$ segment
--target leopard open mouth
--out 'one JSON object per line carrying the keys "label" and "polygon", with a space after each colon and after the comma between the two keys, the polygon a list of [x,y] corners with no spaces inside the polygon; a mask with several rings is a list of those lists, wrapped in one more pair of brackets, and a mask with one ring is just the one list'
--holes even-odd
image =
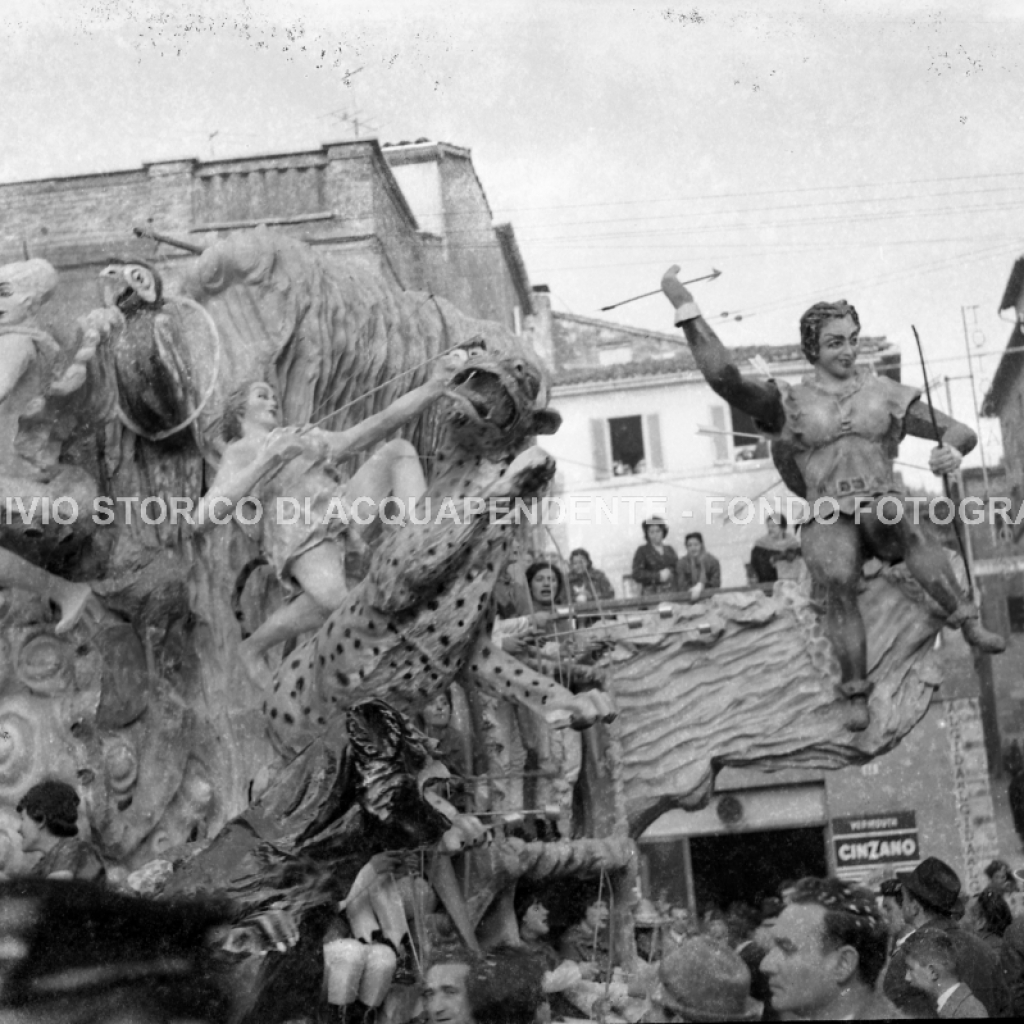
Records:
{"label": "leopard open mouth", "polygon": [[[459,399],[472,410],[472,418],[489,423],[500,429],[507,429],[515,421],[516,409],[513,399],[497,374],[486,369],[470,368],[461,371],[453,377],[449,389],[449,395]],[[469,419],[465,412],[456,413],[455,419],[462,415],[464,423]]]}

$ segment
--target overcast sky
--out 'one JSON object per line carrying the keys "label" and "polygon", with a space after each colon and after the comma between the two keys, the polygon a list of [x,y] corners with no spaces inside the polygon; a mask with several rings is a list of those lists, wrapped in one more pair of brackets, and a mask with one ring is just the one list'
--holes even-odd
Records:
{"label": "overcast sky", "polygon": [[[865,334],[884,334],[902,346],[907,382],[920,383],[910,324],[921,330],[932,377],[967,374],[961,307],[967,307],[980,396],[1011,331],[995,314],[1012,262],[1024,249],[1024,132],[1020,131],[1024,5],[1013,2],[697,2],[601,0],[474,0],[470,2],[200,0],[36,0],[30,5],[5,1],[5,53],[0,65],[0,180],[10,181],[136,167],[149,160],[278,152],[352,137],[355,125],[386,142],[431,137],[469,147],[497,219],[513,222],[533,283],[548,283],[558,309],[671,331],[668,305],[658,296],[599,315],[600,306],[657,287],[662,269],[678,261],[686,277],[721,269],[723,277],[695,291],[727,344],[795,343],[799,315],[813,300],[846,297],[859,309]],[[970,385],[953,383],[954,414],[973,422]],[[998,456],[998,429],[987,430],[990,455]]]}

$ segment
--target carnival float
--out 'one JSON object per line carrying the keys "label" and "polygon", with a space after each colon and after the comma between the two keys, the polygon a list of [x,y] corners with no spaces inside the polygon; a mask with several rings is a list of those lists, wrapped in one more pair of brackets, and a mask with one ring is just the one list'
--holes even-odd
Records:
{"label": "carnival float", "polygon": [[[517,937],[511,903],[517,887],[562,878],[593,878],[613,896],[613,932],[624,962],[635,956],[630,919],[636,873],[635,837],[666,807],[706,804],[722,766],[840,768],[890,750],[922,718],[939,678],[932,648],[946,616],[899,567],[881,566],[860,585],[872,691],[870,727],[854,734],[845,727],[838,666],[810,588],[783,580],[773,592],[710,593],[700,600],[567,609],[566,621],[582,648],[601,653],[577,670],[543,654],[516,659],[494,643],[495,590],[519,533],[513,517],[493,514],[494,503],[542,496],[556,468],[537,440],[559,427],[546,372],[526,337],[466,316],[443,298],[399,289],[357,261],[327,260],[296,239],[261,229],[229,234],[169,269],[113,260],[98,275],[105,304],[59,324],[47,320],[47,302],[61,285],[42,259],[0,267],[0,427],[0,803],[12,807],[31,784],[50,775],[73,781],[83,798],[84,830],[104,853],[112,880],[155,895],[206,894],[231,899],[239,926],[228,945],[248,992],[248,1020],[289,1020],[300,999],[359,1002],[398,1022],[409,1017],[415,969],[441,934],[478,948]],[[244,484],[289,498],[289,462],[331,463],[341,525],[298,540],[282,559],[277,536],[246,511],[245,494],[220,487],[232,514],[210,529],[194,517],[229,474],[230,418],[245,417],[256,385],[263,385],[267,426]],[[435,394],[393,431],[418,455],[426,500],[457,512],[351,529],[349,483],[374,456],[371,422],[389,430],[388,409],[433,381]],[[449,687],[468,739],[468,776],[459,783],[414,720],[426,704]],[[301,553],[331,545],[349,580],[330,609],[282,570]],[[527,770],[511,766],[497,721],[508,706],[533,718],[552,741]],[[259,922],[289,914],[299,938],[288,950],[268,948]],[[385,855],[405,854],[407,874],[396,883]],[[288,627],[254,651],[251,639],[286,619]],[[570,756],[581,764],[575,785],[564,782]],[[518,773],[549,783],[510,785]],[[331,991],[321,993],[326,955]]]}

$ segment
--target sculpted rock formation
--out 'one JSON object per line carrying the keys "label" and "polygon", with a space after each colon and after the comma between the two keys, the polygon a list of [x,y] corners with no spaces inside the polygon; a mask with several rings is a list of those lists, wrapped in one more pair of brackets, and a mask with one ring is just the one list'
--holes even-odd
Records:
{"label": "sculpted rock formation", "polygon": [[[267,786],[279,761],[267,732],[261,686],[239,669],[237,646],[282,599],[281,588],[267,572],[257,542],[235,525],[199,536],[171,499],[196,502],[203,491],[204,464],[217,465],[225,398],[245,380],[266,379],[276,385],[286,422],[343,428],[382,408],[428,377],[433,356],[473,338],[507,344],[512,336],[498,324],[473,321],[439,298],[397,290],[362,265],[328,265],[301,242],[259,231],[235,235],[208,248],[186,272],[177,296],[172,282],[157,315],[171,320],[179,346],[172,382],[186,379],[167,408],[150,409],[154,416],[188,411],[188,425],[168,437],[126,424],[147,409],[147,394],[127,394],[139,364],[126,359],[124,344],[157,357],[171,335],[126,338],[126,310],[109,307],[82,316],[76,340],[57,363],[75,368],[76,391],[61,400],[61,448],[75,472],[111,501],[95,518],[87,494],[81,495],[80,542],[55,565],[54,581],[88,579],[103,609],[58,639],[46,588],[34,599],[18,588],[0,591],[0,801],[12,803],[43,774],[78,780],[95,837],[112,862],[130,868],[214,834]],[[430,413],[406,431],[422,452],[436,450],[440,427]],[[11,493],[14,473],[3,479],[3,495]],[[154,499],[140,517],[140,498]],[[123,288],[110,292],[115,306]]]}
{"label": "sculpted rock formation", "polygon": [[616,654],[614,694],[621,711],[617,727],[623,751],[623,773],[631,835],[638,835],[668,807],[701,808],[711,796],[716,772],[724,766],[755,766],[769,770],[795,767],[834,768],[864,762],[893,748],[922,718],[941,679],[940,654],[932,649],[946,617],[901,566],[883,568],[865,582],[858,599],[868,628],[868,668],[873,686],[870,729],[856,734],[845,729],[838,662],[807,589],[795,581],[779,581],[770,597],[758,591],[718,594],[694,605],[674,606],[668,619],[649,611],[634,628],[615,627],[623,642]]}

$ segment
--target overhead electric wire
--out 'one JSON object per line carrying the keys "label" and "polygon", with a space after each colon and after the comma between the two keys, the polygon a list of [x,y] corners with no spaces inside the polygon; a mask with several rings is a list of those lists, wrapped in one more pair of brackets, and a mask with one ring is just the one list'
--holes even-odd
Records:
{"label": "overhead electric wire", "polygon": [[787,194],[799,194],[811,192],[834,191],[863,188],[886,188],[920,184],[932,184],[956,181],[990,180],[996,178],[1007,178],[1024,177],[1024,171],[1016,171],[917,179],[902,179],[888,182],[856,183],[837,185],[806,186],[797,188],[776,188],[746,192],[673,194],[672,196],[610,201],[597,201],[590,203],[542,205],[529,207],[496,206],[495,209],[510,212],[580,208],[620,205],[642,205],[648,203],[671,202],[687,202],[697,199],[728,199]]}
{"label": "overhead electric wire", "polygon": [[[986,248],[972,253],[958,254],[928,263],[865,278],[850,280],[839,284],[817,287],[812,291],[804,292],[797,296],[783,298],[758,306],[753,306],[739,309],[729,315],[749,316],[758,313],[771,312],[820,297],[823,292],[847,290],[854,287],[863,287],[916,276],[964,263],[978,261],[993,257],[1009,249],[1008,244]],[[1012,249],[1016,250],[1020,246],[1014,245]]]}
{"label": "overhead electric wire", "polygon": [[[893,203],[907,201],[917,202],[933,198],[953,198],[985,194],[996,192],[1019,191],[1018,186],[1007,186],[999,188],[929,193],[914,195],[836,200],[825,200],[809,203],[778,204],[756,207],[746,207],[720,212],[746,214],[760,212],[771,212],[779,210],[796,210],[822,206],[832,207],[856,204],[860,205]],[[579,224],[628,223],[655,218],[664,220],[666,215],[662,213],[626,217],[548,222],[554,226],[575,226]],[[714,215],[719,211],[707,210],[696,210],[691,212],[671,214],[667,215],[673,219]]]}

